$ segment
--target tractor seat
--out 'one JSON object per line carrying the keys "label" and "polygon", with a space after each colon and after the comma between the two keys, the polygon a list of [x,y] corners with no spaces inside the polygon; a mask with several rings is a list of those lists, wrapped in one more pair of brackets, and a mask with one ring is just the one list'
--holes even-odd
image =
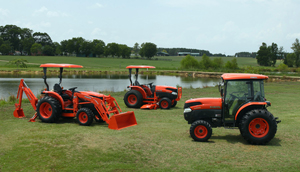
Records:
{"label": "tractor seat", "polygon": [[140,83],[136,80],[134,83],[135,86],[140,86]]}
{"label": "tractor seat", "polygon": [[63,91],[59,84],[56,83],[53,88],[54,92],[58,93],[63,99],[64,100],[69,100],[67,99],[71,100],[70,96],[66,94],[62,94],[62,90]]}

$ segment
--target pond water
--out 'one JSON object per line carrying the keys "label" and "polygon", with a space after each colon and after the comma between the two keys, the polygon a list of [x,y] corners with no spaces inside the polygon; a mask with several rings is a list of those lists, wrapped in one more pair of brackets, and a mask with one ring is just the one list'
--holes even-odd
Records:
{"label": "pond water", "polygon": [[[93,91],[97,92],[106,91],[117,92],[126,90],[128,85],[130,85],[128,75],[113,74],[93,75],[85,75],[75,74],[73,75],[63,75],[62,86],[66,89],[73,87],[78,87],[77,90],[80,91]],[[154,75],[139,75],[138,80],[140,84],[146,84],[151,82],[155,85],[180,86],[184,88],[201,88],[207,86],[214,86],[218,84],[221,80],[217,78],[198,78],[178,76]],[[0,74],[0,98],[7,99],[11,94],[16,96],[20,80],[23,78],[26,83],[33,93],[36,95],[40,94],[42,90],[46,87],[42,78],[42,75],[28,74],[17,75],[9,74]],[[50,91],[55,83],[59,83],[59,79],[57,75],[53,76],[47,76],[47,81]],[[132,81],[134,81],[135,76],[132,74]]]}

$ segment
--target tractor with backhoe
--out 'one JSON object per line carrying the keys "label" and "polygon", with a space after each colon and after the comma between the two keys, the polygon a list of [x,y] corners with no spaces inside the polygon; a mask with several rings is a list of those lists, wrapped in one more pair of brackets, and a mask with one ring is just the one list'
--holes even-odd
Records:
{"label": "tractor with backhoe", "polygon": [[268,76],[256,74],[225,73],[221,77],[222,81],[219,85],[220,98],[198,98],[187,100],[184,105],[184,119],[191,125],[190,130],[190,136],[196,141],[205,142],[203,141],[208,141],[212,134],[212,128],[220,127],[233,128],[238,128],[241,134],[246,141],[251,144],[266,144],[272,139],[273,139],[277,131],[277,124],[281,122],[278,118],[273,116],[266,108],[272,104],[265,99],[264,88],[264,80],[268,79]]}
{"label": "tractor with backhoe", "polygon": [[[116,100],[112,96],[90,91],[76,91],[77,87],[73,87],[65,90],[62,86],[62,74],[64,68],[83,68],[79,65],[67,64],[58,64],[49,63],[40,65],[43,69],[44,75],[43,77],[46,88],[41,91],[41,97],[39,100],[32,92],[23,79],[20,82],[17,94],[17,98],[20,102],[15,104],[14,117],[21,118],[25,117],[23,110],[21,107],[23,92],[27,96],[32,106],[36,112],[32,118],[28,121],[34,122],[37,117],[43,122],[50,123],[56,122],[61,118],[75,118],[80,125],[87,126],[91,125],[94,119],[97,122],[107,122],[109,129],[119,130],[131,126],[137,125],[136,119],[133,111],[122,112]],[[47,68],[59,68],[59,83],[54,84],[53,88],[51,91],[47,82]]]}
{"label": "tractor with backhoe", "polygon": [[[125,95],[124,98],[124,103],[125,103],[127,107],[131,108],[152,109],[156,109],[159,107],[162,109],[170,109],[171,107],[175,107],[177,103],[181,98],[182,94],[182,88],[180,87],[178,88],[170,86],[153,85],[153,82],[146,84],[140,84],[138,81],[138,77],[139,69],[144,69],[155,68],[154,66],[132,65],[125,67],[129,70],[129,74],[130,86],[128,86],[129,90]],[[133,82],[132,83],[131,77],[132,69],[136,69],[135,77],[135,81]]]}

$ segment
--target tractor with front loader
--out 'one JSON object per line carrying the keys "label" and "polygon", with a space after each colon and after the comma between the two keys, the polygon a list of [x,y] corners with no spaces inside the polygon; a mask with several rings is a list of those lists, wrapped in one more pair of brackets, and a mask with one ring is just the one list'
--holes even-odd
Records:
{"label": "tractor with front loader", "polygon": [[[140,65],[134,66],[136,65],[130,65],[125,68],[129,69],[129,74],[130,86],[127,87],[130,89],[125,95],[124,98],[124,103],[130,108],[152,109],[156,109],[159,107],[162,109],[170,109],[171,107],[175,107],[177,103],[181,98],[182,94],[182,88],[180,87],[177,89],[176,87],[168,86],[153,85],[153,82],[146,84],[140,84],[138,81],[138,75],[139,69],[143,69],[156,68],[153,66],[146,66]],[[136,69],[135,77],[135,81],[133,82],[132,83],[131,77],[132,69]]]}
{"label": "tractor with front loader", "polygon": [[212,134],[212,128],[218,127],[235,128],[239,128],[241,134],[245,140],[251,144],[266,144],[272,139],[273,139],[277,131],[277,124],[281,121],[274,117],[266,108],[272,104],[265,99],[264,88],[264,80],[268,79],[268,76],[256,74],[225,73],[221,77],[222,81],[219,85],[219,90],[222,98],[199,98],[187,100],[184,105],[184,117],[188,124],[191,124],[190,130],[190,134],[193,139],[201,142],[208,141]]}
{"label": "tractor with front loader", "polygon": [[[17,98],[20,102],[15,104],[14,117],[21,118],[25,117],[23,110],[21,107],[23,93],[25,93],[29,100],[32,106],[36,112],[30,120],[33,123],[38,116],[42,122],[51,123],[57,122],[61,117],[66,118],[72,118],[76,117],[77,122],[81,125],[88,126],[92,124],[93,120],[97,122],[107,122],[109,129],[119,130],[131,126],[137,125],[136,119],[133,111],[121,113],[122,112],[118,104],[115,99],[109,95],[106,95],[95,92],[87,91],[76,91],[77,87],[66,89],[62,88],[62,78],[63,68],[83,68],[79,65],[67,64],[57,64],[49,63],[40,65],[43,69],[44,75],[43,77],[46,88],[42,91],[40,100],[37,99],[25,82],[24,79],[21,79],[17,94]],[[53,88],[51,91],[47,82],[47,68],[54,68],[60,68],[59,83],[54,84]]]}

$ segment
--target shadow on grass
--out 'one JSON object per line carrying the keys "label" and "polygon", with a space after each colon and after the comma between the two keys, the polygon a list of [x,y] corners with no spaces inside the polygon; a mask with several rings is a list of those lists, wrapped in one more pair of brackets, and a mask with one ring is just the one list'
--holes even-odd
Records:
{"label": "shadow on grass", "polygon": [[[245,145],[252,145],[246,141],[241,135],[226,135],[224,136],[211,136],[211,139],[214,139],[225,140],[230,143],[233,144],[239,143],[243,143]],[[280,139],[275,137],[276,138],[273,138],[270,142],[265,145],[266,146],[281,146],[280,142],[282,141]],[[263,144],[262,146],[264,146]]]}

